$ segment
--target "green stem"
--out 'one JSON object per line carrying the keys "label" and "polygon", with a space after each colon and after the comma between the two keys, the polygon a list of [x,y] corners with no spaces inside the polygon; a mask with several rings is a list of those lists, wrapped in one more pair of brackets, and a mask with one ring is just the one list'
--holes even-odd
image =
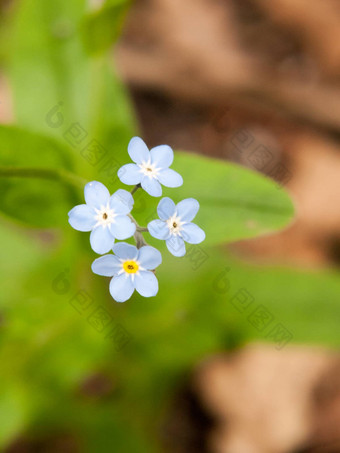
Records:
{"label": "green stem", "polygon": [[63,170],[58,170],[46,168],[19,167],[10,167],[0,166],[0,177],[14,177],[33,178],[37,178],[61,181],[74,186],[83,188],[87,181],[80,177],[70,172]]}
{"label": "green stem", "polygon": [[[129,215],[130,219],[135,223],[136,227],[136,231],[134,235],[134,238],[136,242],[136,245],[138,249],[146,245],[148,245],[144,238],[143,234],[141,233],[146,232],[148,232],[148,228],[143,227],[142,228],[130,213]],[[141,183],[134,186],[134,187],[130,192],[132,196],[141,186]]]}

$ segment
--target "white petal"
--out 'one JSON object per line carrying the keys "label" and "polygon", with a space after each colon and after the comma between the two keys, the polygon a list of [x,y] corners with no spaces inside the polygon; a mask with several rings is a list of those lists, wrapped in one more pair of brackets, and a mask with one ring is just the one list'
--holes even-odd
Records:
{"label": "white petal", "polygon": [[110,194],[107,188],[101,183],[97,181],[93,181],[85,185],[84,193],[85,195],[85,200],[88,205],[99,209],[102,206],[107,204],[110,198]]}
{"label": "white petal", "polygon": [[175,171],[171,169],[164,169],[166,170],[162,170],[158,173],[157,178],[161,184],[162,184],[167,187],[173,188],[181,186],[183,183],[183,179],[181,175]]}
{"label": "white petal", "polygon": [[190,244],[197,244],[202,242],[205,238],[205,232],[199,227],[195,224],[193,223],[189,223],[182,226],[182,235],[184,240]]}
{"label": "white petal", "polygon": [[124,302],[129,299],[134,291],[134,287],[130,277],[124,274],[120,275],[112,278],[111,282],[109,287],[110,293],[114,299],[118,302]]}
{"label": "white petal", "polygon": [[166,197],[165,197],[160,200],[160,201],[157,207],[157,211],[159,218],[163,220],[167,220],[168,219],[174,215],[176,209],[176,205],[175,204],[170,198]]}
{"label": "white petal", "polygon": [[147,162],[150,158],[150,153],[148,148],[142,139],[138,137],[133,137],[135,138],[132,138],[128,146],[128,152],[131,158],[135,163],[140,164],[143,162]]}
{"label": "white petal", "polygon": [[172,163],[173,161],[174,155],[173,151],[171,147],[167,145],[161,145],[156,147],[155,147],[150,150],[151,160],[152,163],[156,164],[156,167],[164,169],[168,168]]}
{"label": "white petal", "polygon": [[90,240],[91,246],[94,251],[99,254],[104,254],[108,252],[112,249],[115,240],[110,231],[109,228],[100,225],[91,231]]}
{"label": "white petal", "polygon": [[155,179],[148,176],[144,176],[141,183],[142,188],[150,195],[156,197],[158,197],[162,195],[162,189],[160,183]]}
{"label": "white petal", "polygon": [[127,214],[132,210],[134,202],[134,200],[130,192],[127,191],[122,189],[119,189],[111,196],[110,201],[110,207],[121,214]]}
{"label": "white petal", "polygon": [[127,259],[131,260],[136,259],[136,258],[138,254],[138,249],[134,246],[130,244],[128,244],[124,242],[119,242],[121,243],[116,243],[113,247],[113,251],[115,255],[122,259]]}
{"label": "white petal", "polygon": [[119,240],[123,240],[133,236],[136,230],[136,226],[127,216],[123,215],[119,215],[114,219],[114,223],[112,223],[110,227],[112,232],[113,236]]}
{"label": "white petal", "polygon": [[122,269],[122,265],[119,259],[110,253],[109,255],[102,256],[96,259],[92,264],[91,268],[94,273],[103,276],[107,276],[111,277],[114,275],[118,274],[121,269]]}
{"label": "white petal", "polygon": [[142,271],[137,275],[136,273],[135,282],[136,291],[144,297],[151,297],[155,296],[158,292],[158,281],[153,272],[147,271]]}
{"label": "white petal", "polygon": [[138,260],[143,268],[148,270],[152,270],[159,266],[160,265],[162,261],[162,257],[160,252],[155,248],[151,246],[144,246],[139,249],[139,251]]}
{"label": "white petal", "polygon": [[160,240],[164,240],[168,239],[170,235],[170,231],[168,226],[166,222],[158,219],[149,222],[148,227],[149,232],[151,236],[155,238]]}
{"label": "white petal", "polygon": [[139,167],[135,164],[130,164],[123,165],[118,171],[118,176],[121,181],[125,184],[130,185],[135,185],[140,183],[143,177]]}
{"label": "white petal", "polygon": [[183,221],[187,222],[191,222],[196,215],[199,209],[199,205],[198,201],[192,198],[188,198],[183,200],[177,204],[176,208],[177,212],[177,214],[181,219]]}
{"label": "white petal", "polygon": [[91,231],[95,224],[96,224],[95,213],[94,209],[87,205],[83,204],[74,207],[68,214],[69,216],[69,222],[71,226],[75,229],[79,231],[88,232],[86,231]]}
{"label": "white petal", "polygon": [[166,240],[166,244],[168,249],[170,253],[177,257],[181,257],[185,255],[186,251],[184,241],[181,237],[172,235],[169,239]]}

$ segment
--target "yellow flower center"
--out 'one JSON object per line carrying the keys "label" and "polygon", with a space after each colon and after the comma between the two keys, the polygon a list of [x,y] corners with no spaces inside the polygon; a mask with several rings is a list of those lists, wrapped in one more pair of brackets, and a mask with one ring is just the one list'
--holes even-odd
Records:
{"label": "yellow flower center", "polygon": [[126,261],[123,263],[123,267],[124,271],[130,274],[134,274],[135,273],[139,270],[139,266],[136,261],[130,260],[132,261]]}

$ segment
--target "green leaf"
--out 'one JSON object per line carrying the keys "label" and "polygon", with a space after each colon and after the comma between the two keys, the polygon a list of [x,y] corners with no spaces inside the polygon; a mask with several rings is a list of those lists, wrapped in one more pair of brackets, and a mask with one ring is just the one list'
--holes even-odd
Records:
{"label": "green leaf", "polygon": [[89,54],[96,54],[107,50],[117,39],[119,37],[126,14],[131,2],[126,0],[115,0],[104,5],[104,7],[89,14],[85,17],[82,29],[82,36],[85,48]]}
{"label": "green leaf", "polygon": [[0,391],[0,445],[3,446],[15,437],[19,432],[24,430],[27,416],[28,415],[27,404],[27,396],[22,388],[12,383],[3,385]]}
{"label": "green leaf", "polygon": [[52,108],[62,102],[63,112],[63,120],[65,125],[78,121],[86,130],[88,126],[88,115],[90,103],[90,92],[88,88],[90,81],[90,65],[82,45],[78,31],[85,9],[85,0],[56,0],[50,3],[43,0],[29,0],[20,2],[16,6],[9,45],[10,49],[9,70],[13,92],[15,114],[19,124],[40,131],[59,136],[61,129],[51,125],[48,119],[48,115]]}
{"label": "green leaf", "polygon": [[[126,150],[128,142],[135,130],[135,120],[127,91],[120,81],[114,69],[112,62],[106,55],[91,57],[85,51],[82,35],[86,6],[85,0],[56,0],[51,3],[41,0],[28,0],[17,4],[11,29],[11,38],[6,45],[10,48],[8,66],[8,70],[11,81],[16,119],[18,124],[36,131],[57,137],[73,152],[78,172],[89,179],[97,178],[108,184],[112,178],[112,169],[120,149]],[[111,1],[107,8],[123,8],[122,4]]]}
{"label": "green leaf", "polygon": [[[13,218],[33,226],[46,227],[65,225],[68,211],[74,200],[74,191],[70,186],[63,184],[56,180],[37,178],[15,177],[0,177],[0,184],[0,211]],[[69,170],[73,168],[67,152],[58,142],[51,138],[32,133],[16,127],[0,126],[0,144],[1,148],[0,165],[4,168],[11,168],[24,167],[30,169],[41,169],[53,172]]]}
{"label": "green leaf", "polygon": [[191,197],[196,198],[199,202],[201,207],[195,221],[206,231],[206,239],[205,244],[217,244],[223,242],[228,242],[263,235],[287,226],[293,218],[294,210],[290,197],[277,183],[257,173],[234,164],[193,154],[181,152],[176,154],[173,168],[183,176],[184,184],[178,189],[172,189],[174,198],[178,200]]}

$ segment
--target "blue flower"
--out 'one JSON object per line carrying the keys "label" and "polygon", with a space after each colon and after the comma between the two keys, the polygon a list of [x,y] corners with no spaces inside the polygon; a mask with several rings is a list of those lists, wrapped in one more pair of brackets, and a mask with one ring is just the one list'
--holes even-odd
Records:
{"label": "blue flower", "polygon": [[153,247],[149,246],[144,246],[139,249],[132,245],[123,242],[113,245],[113,251],[115,255],[109,254],[101,257],[95,260],[92,265],[92,271],[99,275],[112,277],[109,289],[112,296],[117,302],[124,302],[130,298],[136,288],[138,293],[145,297],[151,297],[156,295],[158,291],[158,281],[153,272],[150,272],[162,263],[161,253]]}
{"label": "blue flower", "polygon": [[199,205],[198,201],[192,198],[184,199],[176,205],[170,198],[166,197],[161,200],[158,205],[157,210],[160,220],[153,220],[148,225],[149,234],[158,239],[165,240],[168,250],[175,256],[180,257],[185,255],[186,251],[184,241],[190,244],[197,244],[201,242],[205,239],[205,234],[203,230],[195,224],[191,222],[196,215],[199,209]]}
{"label": "blue flower", "polygon": [[142,139],[138,137],[133,137],[128,146],[128,152],[134,164],[130,163],[120,168],[118,172],[118,176],[123,183],[129,185],[141,184],[142,188],[151,196],[158,197],[162,195],[162,189],[161,184],[172,188],[181,186],[183,182],[181,175],[169,168],[173,161],[174,156],[173,151],[168,145],[162,145],[152,148],[150,151]]}
{"label": "blue flower", "polygon": [[131,211],[134,201],[132,195],[128,192],[122,189],[118,190],[111,196],[107,188],[102,183],[95,181],[86,184],[84,191],[86,204],[76,206],[68,213],[70,225],[76,230],[86,232],[91,230],[90,240],[91,246],[94,251],[99,254],[103,254],[111,250],[115,242],[115,238],[120,240],[130,238],[135,232],[136,226],[127,215]]}

